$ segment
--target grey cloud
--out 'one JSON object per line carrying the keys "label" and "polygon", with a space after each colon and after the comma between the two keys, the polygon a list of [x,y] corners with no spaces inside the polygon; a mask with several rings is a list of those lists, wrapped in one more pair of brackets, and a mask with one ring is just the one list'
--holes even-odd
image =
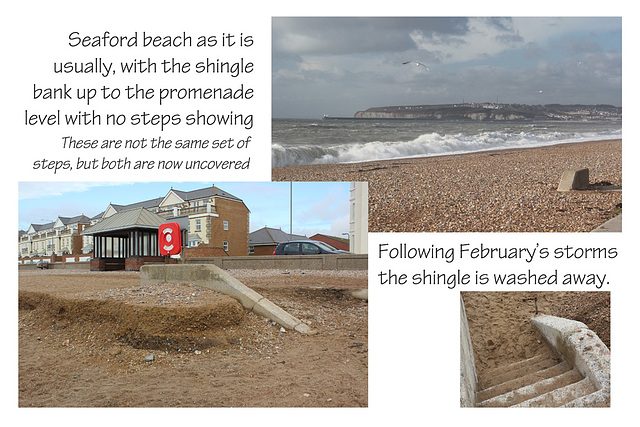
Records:
{"label": "grey cloud", "polygon": [[596,53],[602,51],[602,48],[599,43],[595,42],[595,41],[582,38],[578,39],[572,39],[566,38],[559,41],[558,47],[566,51],[567,53],[572,54]]}
{"label": "grey cloud", "polygon": [[488,17],[490,18],[485,18],[486,22],[497,29],[508,32],[514,31],[513,20],[508,17]]}
{"label": "grey cloud", "polygon": [[525,40],[518,34],[502,34],[496,37],[496,39],[500,42],[506,44],[522,43]]}
{"label": "grey cloud", "polygon": [[[358,110],[376,106],[459,102],[464,99],[481,102],[498,99],[502,102],[529,103],[603,103],[620,104],[621,90],[621,37],[612,32],[620,30],[620,20],[602,18],[572,19],[520,18],[273,18],[273,113],[275,117],[321,117],[322,113],[350,116]],[[408,60],[419,61],[431,66],[428,73],[401,64]]]}
{"label": "grey cloud", "polygon": [[310,17],[308,18],[273,18],[273,43],[274,55],[279,56],[286,53],[305,54],[346,54],[410,50],[416,46],[409,34],[418,31],[425,37],[432,37],[437,34],[445,38],[468,33],[468,18],[374,18],[328,18]]}
{"label": "grey cloud", "polygon": [[543,57],[545,51],[538,43],[530,42],[523,46],[523,57],[530,59],[534,59]]}

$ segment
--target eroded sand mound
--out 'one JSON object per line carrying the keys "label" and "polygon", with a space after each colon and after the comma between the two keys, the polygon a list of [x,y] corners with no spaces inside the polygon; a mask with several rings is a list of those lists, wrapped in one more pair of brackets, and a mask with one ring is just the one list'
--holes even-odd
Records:
{"label": "eroded sand mound", "polygon": [[[24,407],[360,407],[368,405],[368,302],[343,294],[343,290],[367,289],[367,271],[232,270],[235,277],[276,304],[317,329],[319,333],[313,336],[285,331],[278,325],[251,312],[246,312],[238,324],[211,329],[201,329],[197,323],[183,324],[184,332],[177,336],[164,335],[164,339],[188,337],[181,342],[167,349],[138,348],[116,336],[123,328],[116,322],[82,311],[82,319],[76,320],[68,314],[57,314],[60,304],[51,305],[51,311],[22,295],[23,308],[18,312],[19,350],[19,406]],[[219,294],[209,289],[188,285],[141,285],[138,272],[118,272],[60,271],[52,270],[19,271],[19,290],[40,293],[68,300],[91,300],[91,309],[99,306],[95,301],[108,301],[114,304],[125,304],[135,311],[153,306],[159,309],[176,308],[176,320],[181,321],[182,309],[197,310],[206,305],[219,305]],[[204,337],[210,341],[200,345]],[[187,311],[192,318],[196,311]],[[145,345],[154,345],[147,338]]]}
{"label": "eroded sand mound", "polygon": [[98,326],[103,340],[116,340],[140,348],[184,351],[211,347],[222,340],[220,335],[223,329],[242,323],[246,313],[239,302],[229,296],[219,295],[202,305],[179,306],[140,305],[127,303],[116,300],[71,298],[54,296],[46,293],[29,291],[19,291],[19,309],[34,310],[34,315],[42,320],[65,324],[72,323],[89,323]]}

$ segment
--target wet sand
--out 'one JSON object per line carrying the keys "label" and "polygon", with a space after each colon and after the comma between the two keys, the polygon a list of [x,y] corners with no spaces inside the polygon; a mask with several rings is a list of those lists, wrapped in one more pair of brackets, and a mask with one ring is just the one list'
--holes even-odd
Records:
{"label": "wet sand", "polygon": [[334,165],[310,165],[274,168],[271,173],[273,181],[365,181],[369,183],[369,232],[589,232],[621,211],[622,192],[578,191],[559,193],[557,187],[562,173],[569,169],[589,168],[590,184],[599,183],[622,186],[622,140],[607,140],[518,149],[497,150],[465,154]]}

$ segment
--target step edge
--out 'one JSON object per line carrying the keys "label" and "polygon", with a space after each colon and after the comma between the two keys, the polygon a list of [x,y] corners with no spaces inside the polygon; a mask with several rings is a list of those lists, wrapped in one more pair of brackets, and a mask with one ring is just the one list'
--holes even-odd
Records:
{"label": "step edge", "polygon": [[[559,407],[565,404],[588,395],[594,393],[595,388],[588,378],[583,378],[582,380],[550,391],[546,393],[531,398],[512,406],[513,407],[535,407],[539,405],[532,405],[532,404],[544,402],[549,396],[555,401],[556,396],[565,392],[573,393],[577,388],[577,391],[580,395],[575,396],[569,401],[555,405],[550,406],[548,402],[539,406],[546,407]],[[588,392],[583,392],[586,390],[581,390],[588,386],[594,391]]]}
{"label": "step edge", "polygon": [[[571,371],[571,368],[565,360],[552,366],[534,372],[528,373],[520,377],[515,378],[479,391],[477,392],[479,401],[489,400],[486,398],[481,398],[481,394],[489,394],[494,390],[511,382],[515,382],[520,379],[535,376],[542,376],[539,378],[534,378],[533,381],[526,383],[516,388],[512,388],[511,390],[516,390],[520,388],[535,384],[535,383],[564,374],[567,372]],[[554,370],[561,370],[561,372],[555,373]],[[505,392],[511,391],[509,389]],[[501,393],[497,395],[504,394],[505,393]]]}
{"label": "step edge", "polygon": [[[480,407],[487,407],[486,402],[493,403],[491,401],[495,400],[496,402],[503,401],[506,405],[511,407],[520,405],[524,402],[529,401],[563,388],[568,387],[585,380],[576,370],[570,370],[559,375],[533,383],[494,397],[487,400],[481,401],[476,404]],[[582,378],[578,380],[545,393],[534,395],[535,391],[534,386],[540,387],[541,386],[553,385],[554,382],[560,382],[564,379],[561,377],[566,377],[576,375],[576,373]],[[508,399],[515,400],[515,397],[524,395],[531,394],[531,396],[522,401],[516,403],[510,404],[506,400]]]}

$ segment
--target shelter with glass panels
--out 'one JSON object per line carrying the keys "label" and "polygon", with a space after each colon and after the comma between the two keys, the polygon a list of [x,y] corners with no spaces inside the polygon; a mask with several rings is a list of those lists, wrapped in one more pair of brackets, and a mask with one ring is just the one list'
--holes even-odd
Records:
{"label": "shelter with glass panels", "polygon": [[91,262],[91,270],[95,271],[110,270],[137,270],[146,262],[162,262],[166,258],[160,254],[158,244],[158,228],[168,220],[144,208],[140,208],[114,214],[82,232],[82,235],[92,235],[94,252]]}

